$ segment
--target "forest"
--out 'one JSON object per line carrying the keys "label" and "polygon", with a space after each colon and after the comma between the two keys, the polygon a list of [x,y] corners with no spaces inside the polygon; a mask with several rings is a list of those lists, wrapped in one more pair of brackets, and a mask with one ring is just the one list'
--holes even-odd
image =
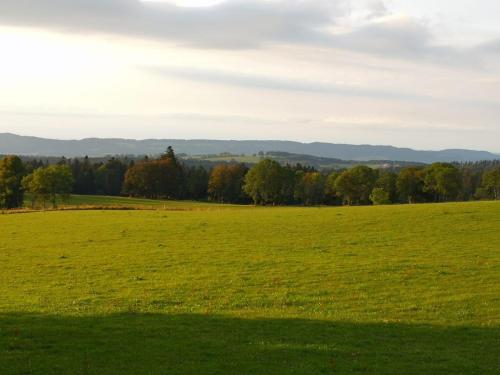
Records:
{"label": "forest", "polygon": [[0,207],[8,209],[23,207],[27,198],[32,207],[49,204],[55,206],[58,197],[64,198],[72,194],[143,197],[154,199],[201,200],[228,203],[267,205],[372,205],[403,203],[420,203],[500,199],[500,161],[489,161],[469,163],[435,163],[428,165],[405,166],[399,169],[372,168],[360,165],[348,169],[324,170],[301,164],[283,165],[272,159],[264,158],[255,164],[224,162],[213,165],[187,163],[177,157],[171,146],[157,158],[145,157],[137,160],[115,157],[95,161],[87,157],[46,161],[35,159],[24,160],[18,156],[5,156],[0,161]]}

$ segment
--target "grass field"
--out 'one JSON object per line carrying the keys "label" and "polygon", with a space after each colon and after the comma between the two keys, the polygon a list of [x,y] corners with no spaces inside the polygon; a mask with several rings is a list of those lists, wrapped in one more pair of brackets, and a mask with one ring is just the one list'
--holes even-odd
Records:
{"label": "grass field", "polygon": [[387,164],[387,161],[374,161],[370,162],[364,161],[350,161],[328,158],[322,158],[309,155],[285,154],[281,155],[275,154],[269,154],[265,156],[266,157],[257,155],[215,155],[194,157],[194,159],[212,162],[233,162],[251,164],[256,164],[265,158],[270,158],[284,165],[287,164],[294,165],[298,163],[305,165],[313,166],[318,169],[335,169],[350,168],[357,165],[365,165],[374,168],[379,168]]}
{"label": "grass field", "polygon": [[[222,205],[210,202],[192,201],[159,200],[111,196],[89,195],[71,195],[68,199],[64,200],[58,199],[57,201],[58,207],[90,207],[126,207],[148,209],[182,209],[191,210],[207,208],[225,208],[234,207],[231,205]],[[30,208],[31,203],[29,195],[25,200],[25,207]],[[51,206],[50,202],[47,202],[46,205],[49,209]]]}
{"label": "grass field", "polygon": [[0,216],[0,374],[322,374],[337,373],[424,374],[500,374],[500,202],[471,203],[341,208],[260,208],[244,207],[221,211],[217,205],[205,210],[177,211],[159,210],[139,211],[54,211]]}

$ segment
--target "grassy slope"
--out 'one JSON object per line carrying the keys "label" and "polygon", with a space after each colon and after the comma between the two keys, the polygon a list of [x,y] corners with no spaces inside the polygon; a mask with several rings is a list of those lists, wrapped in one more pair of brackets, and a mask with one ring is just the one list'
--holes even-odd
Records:
{"label": "grassy slope", "polygon": [[[72,195],[65,201],[58,200],[58,206],[93,206],[104,207],[109,206],[132,207],[151,209],[160,209],[164,208],[169,209],[188,209],[221,208],[238,207],[240,206],[228,205],[223,205],[211,202],[193,201],[159,200],[111,196],[89,195]],[[30,208],[31,202],[28,196],[25,200],[25,206]],[[47,202],[47,207],[51,208],[51,204]]]}
{"label": "grassy slope", "polygon": [[229,210],[163,211],[79,211],[0,215],[0,369],[8,369],[8,374],[71,374],[272,373],[460,373],[495,374],[500,370],[500,202],[433,205],[339,208],[245,208]]}
{"label": "grassy slope", "polygon": [[[292,159],[285,156],[270,155],[266,155],[265,158],[270,158],[283,164],[287,164],[294,165],[298,163],[305,165],[315,165],[317,168],[328,169],[349,168],[357,164],[348,161],[342,162],[330,161],[332,162],[324,161],[320,164],[314,156],[309,158],[307,155],[302,156],[297,155]],[[241,163],[256,164],[264,158],[263,156],[254,156],[250,155],[240,156],[233,155],[235,156],[219,156],[201,157],[198,159],[213,162],[236,162]],[[380,167],[381,163],[366,164],[366,161],[364,165],[367,165],[373,167]]]}

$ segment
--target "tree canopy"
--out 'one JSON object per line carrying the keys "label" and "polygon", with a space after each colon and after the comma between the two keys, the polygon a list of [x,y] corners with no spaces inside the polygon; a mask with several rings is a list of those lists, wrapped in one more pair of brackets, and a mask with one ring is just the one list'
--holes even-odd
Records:
{"label": "tree canopy", "polygon": [[349,205],[354,204],[360,204],[369,203],[370,195],[375,185],[379,173],[375,170],[366,166],[358,166],[342,172],[335,182],[335,189],[338,195],[343,198],[344,202]]}
{"label": "tree canopy", "polygon": [[500,199],[500,166],[487,171],[486,171],[483,177],[483,185],[486,190],[491,193],[492,198],[496,200]]}
{"label": "tree canopy", "polygon": [[252,200],[255,204],[268,205],[300,204],[307,205],[342,205],[435,202],[478,199],[500,199],[500,161],[487,161],[475,163],[436,163],[426,166],[415,166],[393,169],[375,169],[361,165],[345,170],[317,170],[313,167],[299,164],[283,165],[272,159],[264,159],[253,166],[232,161],[217,164],[179,158],[170,146],[165,152],[156,158],[145,156],[140,159],[124,157],[67,159],[63,158],[49,158],[42,160],[26,157],[8,156],[0,159],[0,209],[22,207],[25,191],[33,199],[33,203],[50,201],[56,205],[58,197],[64,197],[71,193],[78,194],[126,195],[149,198],[210,200],[227,203],[246,203]]}
{"label": "tree canopy", "polygon": [[58,196],[64,199],[68,197],[73,189],[74,179],[69,166],[65,165],[50,165],[50,166],[39,168],[34,171],[23,179],[23,186],[26,191],[32,194],[32,204],[36,203],[40,199],[45,207],[47,199],[52,203],[53,207],[57,207],[57,198]]}
{"label": "tree canopy", "polygon": [[226,202],[231,203],[237,203],[242,202],[246,199],[248,199],[244,192],[243,187],[248,168],[243,164],[222,164],[213,168],[210,174],[208,185],[208,194],[211,199],[222,203]]}
{"label": "tree canopy", "polygon": [[5,208],[9,209],[23,206],[23,198],[22,179],[25,173],[25,167],[21,159],[17,156],[7,156],[0,160],[0,208]]}

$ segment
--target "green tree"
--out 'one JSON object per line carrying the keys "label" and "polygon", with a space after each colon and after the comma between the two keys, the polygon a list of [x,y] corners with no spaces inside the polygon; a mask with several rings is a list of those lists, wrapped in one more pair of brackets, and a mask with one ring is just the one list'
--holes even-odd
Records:
{"label": "green tree", "polygon": [[276,161],[269,159],[264,159],[250,169],[246,175],[243,189],[253,200],[255,204],[272,204],[274,205],[282,202],[282,194],[284,186],[283,180],[285,169]]}
{"label": "green tree", "polygon": [[281,183],[279,204],[290,204],[294,203],[296,190],[296,186],[297,182],[300,178],[301,172],[300,165],[294,166],[287,165],[282,168],[280,173],[280,177]]}
{"label": "green tree", "polygon": [[424,173],[422,168],[412,167],[408,167],[402,170],[401,170],[397,178],[396,184],[398,193],[403,201],[410,203],[415,203],[423,199],[424,179]]}
{"label": "green tree", "polygon": [[5,208],[9,209],[13,208],[22,207],[23,203],[23,198],[22,179],[25,173],[25,168],[21,159],[17,156],[7,156],[0,160],[0,208]]}
{"label": "green tree", "polygon": [[115,158],[111,158],[104,164],[99,167],[98,168],[95,174],[95,181],[96,189],[97,193],[106,195],[117,196],[122,192],[122,187],[124,179],[125,174],[127,169],[127,165]]}
{"label": "green tree", "polygon": [[341,172],[333,171],[327,177],[325,181],[324,195],[327,202],[327,203],[332,204],[341,204],[341,200],[339,203],[339,198],[335,189],[335,182],[338,177],[339,177],[340,173]]}
{"label": "green tree", "polygon": [[64,200],[69,197],[73,187],[74,179],[69,166],[65,165],[50,165],[50,166],[36,169],[33,173],[25,177],[22,182],[25,189],[32,194],[32,205],[38,200],[42,200],[44,208],[47,200],[51,202],[53,207],[57,207],[57,197],[59,196]]}
{"label": "green tree", "polygon": [[207,171],[202,165],[195,167],[189,167],[185,169],[185,181],[184,185],[185,189],[185,193],[184,197],[191,199],[203,199],[207,198],[208,183],[209,179],[209,175]]}
{"label": "green tree", "polygon": [[486,171],[483,176],[483,188],[489,193],[492,198],[496,200],[500,199],[500,167],[496,167],[496,168]]}
{"label": "green tree", "polygon": [[317,172],[309,172],[307,173],[302,173],[297,183],[296,194],[296,198],[302,202],[307,205],[318,205],[324,201],[325,181],[325,177],[321,173]]}
{"label": "green tree", "polygon": [[395,203],[398,199],[397,192],[397,174],[393,172],[387,171],[383,171],[379,173],[379,176],[375,184],[375,188],[379,188],[386,192],[391,203]]}
{"label": "green tree", "polygon": [[371,202],[375,205],[382,205],[391,204],[392,202],[390,198],[390,194],[383,188],[377,187],[375,187],[372,192],[370,196],[370,198]]}
{"label": "green tree", "polygon": [[455,200],[461,192],[462,182],[462,177],[458,168],[451,164],[447,163],[435,163],[425,169],[424,186],[424,192],[431,194],[436,202],[442,201]]}
{"label": "green tree", "polygon": [[96,194],[96,182],[95,169],[87,155],[85,156],[82,161],[76,158],[72,160],[71,164],[71,168],[74,179],[74,186],[73,190],[75,194]]}
{"label": "green tree", "polygon": [[335,190],[347,205],[369,203],[370,201],[370,195],[375,185],[379,173],[375,170],[366,166],[357,166],[341,173],[335,181]]}

